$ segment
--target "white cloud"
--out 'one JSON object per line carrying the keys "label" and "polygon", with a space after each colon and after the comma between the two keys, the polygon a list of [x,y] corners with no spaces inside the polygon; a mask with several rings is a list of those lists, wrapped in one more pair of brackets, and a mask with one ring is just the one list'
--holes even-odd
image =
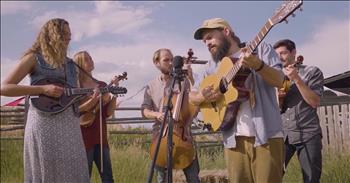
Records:
{"label": "white cloud", "polygon": [[[147,33],[143,32],[143,34],[135,39],[139,41],[128,45],[115,43],[117,44],[107,46],[103,45],[87,45],[78,49],[73,51],[73,53],[83,50],[87,50],[91,55],[95,63],[95,70],[93,74],[99,79],[108,82],[113,76],[125,71],[128,73],[128,80],[121,82],[120,85],[124,86],[128,89],[128,93],[122,98],[119,100],[124,100],[135,94],[147,84],[152,79],[160,73],[155,67],[152,61],[154,51],[160,48],[167,48],[171,49],[174,55],[186,56],[188,48],[192,48],[194,51],[196,56],[202,59],[207,59],[208,52],[205,46],[199,41],[192,41],[185,37],[182,37],[178,35],[174,35],[168,32],[166,33],[158,31],[153,33]],[[143,99],[143,91],[141,93],[129,100],[124,102],[121,106],[140,106]],[[193,70],[197,72],[205,68],[203,65],[193,65]]]}
{"label": "white cloud", "polygon": [[26,11],[32,8],[30,2],[18,1],[1,1],[1,15],[15,14],[22,11]]}
{"label": "white cloud", "polygon": [[54,17],[61,17],[67,20],[70,24],[72,32],[72,38],[74,41],[78,41],[86,37],[92,37],[98,35],[107,33],[116,34],[131,34],[137,31],[142,27],[152,22],[152,20],[148,16],[153,12],[148,9],[143,7],[137,8],[125,6],[120,2],[112,1],[97,1],[99,2],[94,2],[94,6],[93,10],[71,10],[63,12],[50,11],[36,17],[32,22],[33,25],[37,27],[41,27],[45,22]]}
{"label": "white cloud", "polygon": [[323,72],[325,77],[328,77],[350,70],[350,34],[350,19],[341,21],[339,20],[330,20],[319,26],[315,28],[311,37],[307,40],[305,44],[298,46],[298,52],[303,55],[305,59],[304,64],[309,65],[314,65],[320,68]]}

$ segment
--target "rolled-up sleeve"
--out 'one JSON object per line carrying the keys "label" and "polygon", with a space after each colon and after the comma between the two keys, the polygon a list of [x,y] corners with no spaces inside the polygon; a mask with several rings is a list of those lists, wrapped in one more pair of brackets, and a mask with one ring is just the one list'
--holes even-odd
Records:
{"label": "rolled-up sleeve", "polygon": [[323,88],[324,82],[323,84],[324,78],[322,71],[319,68],[315,67],[314,67],[310,74],[310,78],[307,83],[307,84],[310,88],[310,89],[314,91],[317,95],[322,96],[324,90]]}
{"label": "rolled-up sleeve", "polygon": [[144,97],[143,101],[141,105],[141,113],[143,117],[145,117],[144,114],[144,109],[153,110],[154,110],[154,104],[152,100],[152,98],[150,94],[150,88],[151,87],[147,86],[144,93]]}
{"label": "rolled-up sleeve", "polygon": [[278,56],[276,52],[273,48],[271,44],[267,44],[266,42],[262,42],[258,50],[258,54],[260,59],[264,61],[265,63],[274,68],[280,70],[282,70],[282,63]]}

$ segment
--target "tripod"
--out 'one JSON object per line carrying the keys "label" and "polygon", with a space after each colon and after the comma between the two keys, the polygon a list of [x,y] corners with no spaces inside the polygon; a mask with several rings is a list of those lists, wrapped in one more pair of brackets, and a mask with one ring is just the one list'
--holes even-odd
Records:
{"label": "tripod", "polygon": [[176,82],[178,82],[179,88],[181,91],[181,82],[184,78],[185,76],[185,72],[181,69],[183,65],[183,58],[179,56],[175,56],[174,59],[173,63],[174,69],[171,75],[172,75],[170,91],[167,100],[167,102],[163,109],[165,110],[164,119],[162,124],[161,125],[159,135],[157,139],[157,143],[156,146],[151,165],[149,171],[147,181],[149,183],[153,182],[152,181],[154,171],[155,163],[157,159],[160,145],[161,141],[164,131],[165,123],[167,122],[168,127],[168,131],[167,156],[167,179],[168,183],[172,183],[172,170],[173,164],[172,160],[173,148],[173,125],[174,121],[172,117],[172,112],[171,112],[173,107],[171,101],[172,101],[173,93]]}

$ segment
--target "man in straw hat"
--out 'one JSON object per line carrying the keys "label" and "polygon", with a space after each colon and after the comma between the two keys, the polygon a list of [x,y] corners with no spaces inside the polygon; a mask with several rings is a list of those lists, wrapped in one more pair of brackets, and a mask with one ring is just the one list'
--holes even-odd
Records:
{"label": "man in straw hat", "polygon": [[[230,57],[234,63],[241,62],[242,66],[241,70],[236,76],[233,82],[235,86],[243,86],[237,89],[243,97],[231,103],[239,104],[234,108],[228,107],[225,114],[224,121],[229,120],[232,125],[221,129],[225,148],[225,155],[229,176],[230,182],[236,183],[245,183],[249,182],[268,183],[282,182],[282,174],[284,155],[282,124],[276,97],[275,87],[281,87],[283,79],[282,65],[277,55],[272,46],[262,43],[258,49],[256,54],[249,54],[247,48],[241,48],[242,44],[240,40],[236,35],[230,25],[223,18],[212,18],[214,19],[205,20],[202,26],[195,31],[194,38],[197,40],[202,40],[207,47],[212,56],[213,61],[208,64],[208,67],[203,74],[203,78],[216,72],[220,65],[220,61],[225,57]],[[216,90],[211,86],[200,89],[198,85],[202,81],[196,81],[195,84],[196,91],[192,91],[190,95],[191,102],[198,105],[205,101],[207,102],[216,101],[223,96],[221,92]],[[237,58],[244,58],[240,60]]]}

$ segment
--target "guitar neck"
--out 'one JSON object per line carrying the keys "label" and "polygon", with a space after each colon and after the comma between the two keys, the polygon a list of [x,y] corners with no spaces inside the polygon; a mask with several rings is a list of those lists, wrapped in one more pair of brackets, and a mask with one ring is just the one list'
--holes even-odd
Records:
{"label": "guitar neck", "polygon": [[[95,88],[66,88],[65,91],[66,95],[81,95],[91,93],[93,93],[94,89]],[[100,88],[100,92],[103,93],[108,92],[108,88],[106,87],[102,88]]]}
{"label": "guitar neck", "polygon": [[[248,48],[248,54],[252,54],[256,49],[258,46],[266,36],[273,26],[273,24],[269,18],[268,20],[265,24],[260,30],[253,40],[254,41],[249,42],[246,47]],[[226,76],[225,78],[227,82],[228,83],[229,83],[233,80],[237,73],[240,69],[242,65],[241,65],[239,61],[236,65],[235,63],[233,67]]]}

